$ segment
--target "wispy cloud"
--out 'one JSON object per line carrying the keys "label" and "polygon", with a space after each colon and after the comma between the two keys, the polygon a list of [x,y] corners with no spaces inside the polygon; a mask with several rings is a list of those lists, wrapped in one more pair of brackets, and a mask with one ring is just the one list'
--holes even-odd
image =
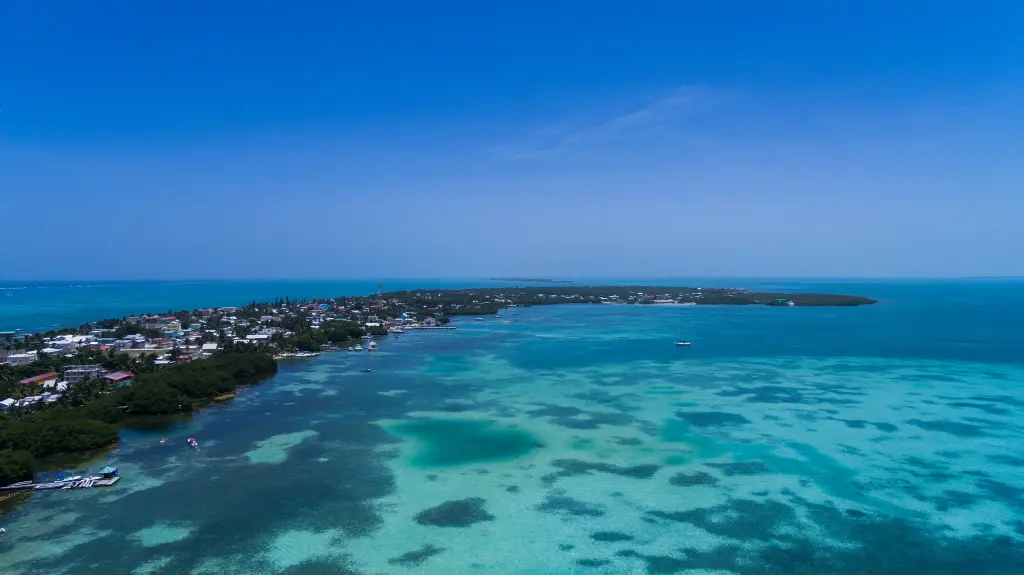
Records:
{"label": "wispy cloud", "polygon": [[559,155],[573,150],[617,143],[670,130],[683,118],[706,109],[723,99],[727,92],[703,86],[682,86],[648,100],[625,111],[605,116],[585,122],[568,120],[560,120],[540,126],[516,143],[496,150],[498,155],[506,158],[521,159]]}

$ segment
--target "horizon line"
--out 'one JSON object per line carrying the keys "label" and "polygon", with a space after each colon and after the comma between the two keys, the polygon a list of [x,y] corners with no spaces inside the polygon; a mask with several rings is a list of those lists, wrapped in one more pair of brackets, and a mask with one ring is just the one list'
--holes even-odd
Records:
{"label": "horizon line", "polygon": [[[492,283],[506,281],[522,281],[529,283],[601,281],[696,280],[712,279],[717,280],[749,280],[824,281],[946,280],[1005,279],[1024,279],[1024,275],[919,276],[914,275],[900,276],[747,276],[742,275],[638,276],[524,276],[511,275],[506,277],[465,276],[379,277],[250,277],[228,278],[74,278],[48,279],[0,279],[0,284],[33,283],[58,283],[85,282],[99,285],[130,282],[149,283],[226,283],[257,282],[357,282],[380,283],[391,281],[449,281],[453,282],[480,281]],[[529,279],[541,279],[545,281],[533,282]]]}

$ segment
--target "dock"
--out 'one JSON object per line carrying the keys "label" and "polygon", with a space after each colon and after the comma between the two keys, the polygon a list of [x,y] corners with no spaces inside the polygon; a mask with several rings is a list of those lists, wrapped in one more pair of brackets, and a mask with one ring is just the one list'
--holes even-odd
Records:
{"label": "dock", "polygon": [[99,475],[86,477],[78,476],[48,482],[36,483],[32,481],[24,481],[5,486],[0,486],[0,491],[32,491],[85,489],[97,486],[114,486],[120,479],[117,468],[105,467]]}
{"label": "dock", "polygon": [[446,326],[410,326],[412,325],[404,327],[405,330],[452,330],[456,329],[456,326],[444,325]]}

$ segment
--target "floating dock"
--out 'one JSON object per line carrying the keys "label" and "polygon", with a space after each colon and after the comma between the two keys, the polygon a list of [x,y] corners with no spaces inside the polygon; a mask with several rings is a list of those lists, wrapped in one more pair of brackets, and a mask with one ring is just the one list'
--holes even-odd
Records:
{"label": "floating dock", "polygon": [[117,468],[105,467],[99,475],[86,477],[79,476],[47,482],[37,483],[30,481],[24,481],[9,485],[0,487],[0,491],[17,491],[26,490],[39,491],[61,489],[61,490],[84,489],[96,486],[111,486],[117,483],[120,479]]}

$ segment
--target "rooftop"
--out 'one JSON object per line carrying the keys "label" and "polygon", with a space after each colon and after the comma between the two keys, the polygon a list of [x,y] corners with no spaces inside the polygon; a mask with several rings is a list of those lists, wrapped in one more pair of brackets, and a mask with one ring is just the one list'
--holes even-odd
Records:
{"label": "rooftop", "polygon": [[27,378],[20,381],[21,384],[33,384],[41,382],[59,378],[59,373],[55,372],[49,372],[43,374]]}

